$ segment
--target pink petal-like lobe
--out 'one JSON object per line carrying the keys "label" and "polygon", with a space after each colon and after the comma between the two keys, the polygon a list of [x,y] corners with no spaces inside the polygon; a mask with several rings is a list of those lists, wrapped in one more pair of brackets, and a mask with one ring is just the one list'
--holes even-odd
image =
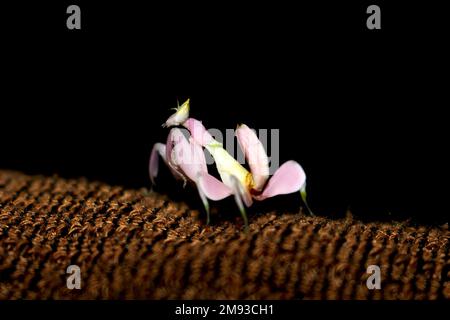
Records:
{"label": "pink petal-like lobe", "polygon": [[232,190],[219,180],[213,176],[207,173],[203,173],[198,180],[197,185],[198,187],[206,196],[208,198],[215,201],[221,200],[231,195],[232,194]]}
{"label": "pink petal-like lobe", "polygon": [[251,171],[254,183],[254,189],[258,191],[262,190],[269,176],[269,160],[266,152],[263,145],[256,135],[254,131],[244,124],[241,124],[236,130],[236,134],[238,141],[247,161]]}
{"label": "pink petal-like lobe", "polygon": [[171,146],[169,158],[169,162],[191,180],[196,182],[201,174],[207,172],[207,167],[204,153],[202,147],[190,139],[190,141],[188,141],[180,129],[174,127],[171,131]]}
{"label": "pink petal-like lobe", "polygon": [[166,157],[165,155],[166,162],[171,171],[175,178],[183,180],[186,183],[187,178],[177,163],[173,152],[174,146],[179,143],[182,142],[186,139],[180,129],[172,128],[169,132],[167,139],[166,146]]}
{"label": "pink petal-like lobe", "polygon": [[287,194],[299,191],[304,185],[306,181],[306,176],[304,171],[300,165],[296,161],[290,160],[283,164],[274,174],[268,182],[267,185],[261,195],[254,197],[258,200],[263,200],[270,197],[283,194]]}
{"label": "pink petal-like lobe", "polygon": [[195,142],[202,146],[205,146],[213,142],[214,142],[214,140],[210,133],[209,133],[203,125],[201,121],[198,120],[193,118],[188,118],[183,124],[184,127],[188,129],[191,135]]}

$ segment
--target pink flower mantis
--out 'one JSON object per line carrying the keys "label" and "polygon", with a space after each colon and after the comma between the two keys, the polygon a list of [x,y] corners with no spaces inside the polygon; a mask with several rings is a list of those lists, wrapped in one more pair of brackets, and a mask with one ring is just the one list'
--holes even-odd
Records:
{"label": "pink flower mantis", "polygon": [[[249,166],[250,172],[236,160],[223,148],[222,144],[211,136],[201,122],[193,118],[189,118],[189,99],[183,105],[178,107],[175,112],[166,122],[163,126],[171,127],[166,144],[156,143],[151,152],[149,167],[150,178],[153,184],[158,172],[158,160],[159,156],[163,159],[175,177],[185,183],[189,181],[196,185],[200,197],[207,213],[207,225],[210,219],[208,199],[215,201],[221,200],[229,196],[233,195],[243,218],[247,230],[248,222],[245,207],[250,207],[254,200],[259,201],[278,195],[287,194],[299,191],[307,209],[312,216],[312,213],[306,201],[306,175],[301,166],[295,161],[291,160],[286,162],[277,169],[269,180],[269,160],[262,144],[252,130],[244,124],[238,126],[236,130],[236,136]],[[209,174],[207,167],[203,148],[207,149],[213,158],[222,181]],[[181,129],[174,126],[182,126],[188,130],[190,135],[187,139]]]}

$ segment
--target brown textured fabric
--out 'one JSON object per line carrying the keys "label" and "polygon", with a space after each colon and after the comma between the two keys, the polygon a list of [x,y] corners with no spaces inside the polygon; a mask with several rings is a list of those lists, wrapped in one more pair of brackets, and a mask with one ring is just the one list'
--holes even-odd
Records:
{"label": "brown textured fabric", "polygon": [[[450,298],[449,232],[447,227],[412,226],[407,223],[363,223],[349,217],[339,220],[305,216],[300,213],[264,213],[250,215],[250,233],[243,233],[240,221],[216,221],[212,227],[205,226],[203,213],[188,208],[186,204],[170,202],[166,197],[144,190],[129,190],[83,179],[68,180],[57,177],[28,176],[17,172],[0,171],[0,299],[61,299],[89,299],[93,298],[128,299],[189,299],[193,298],[224,299],[245,298],[284,299],[302,298],[315,299],[425,299]],[[381,266],[382,290],[368,290],[366,286],[366,267],[373,264]],[[81,268],[82,290],[69,290],[66,286],[66,268],[74,263]]]}

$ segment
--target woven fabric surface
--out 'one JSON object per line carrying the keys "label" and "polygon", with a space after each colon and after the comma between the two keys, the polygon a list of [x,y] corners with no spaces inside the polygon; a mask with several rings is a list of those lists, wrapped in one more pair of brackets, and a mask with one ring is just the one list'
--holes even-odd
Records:
{"label": "woven fabric surface", "polygon": [[[250,216],[250,231],[245,233],[239,221],[215,221],[213,225],[205,226],[203,212],[189,208],[187,204],[170,201],[167,197],[144,189],[130,190],[84,179],[65,179],[58,177],[31,176],[11,171],[0,171],[0,299],[251,299],[450,299],[450,261],[448,253],[450,233],[447,226],[416,226],[409,223],[364,223],[350,217],[334,220],[321,217],[311,217],[298,212],[268,212]],[[382,290],[369,290],[365,284],[369,274],[365,271],[369,265],[377,265],[381,267]],[[81,289],[69,290],[66,285],[67,275],[66,270],[69,265],[78,265],[81,271]]]}

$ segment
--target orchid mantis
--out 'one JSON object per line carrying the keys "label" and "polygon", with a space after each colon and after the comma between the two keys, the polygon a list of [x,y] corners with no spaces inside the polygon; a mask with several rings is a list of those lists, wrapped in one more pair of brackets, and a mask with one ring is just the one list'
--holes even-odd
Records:
{"label": "orchid mantis", "polygon": [[[249,166],[250,172],[236,160],[223,148],[222,144],[213,138],[200,121],[189,117],[189,100],[179,106],[176,111],[162,126],[172,127],[169,133],[166,145],[159,143],[155,144],[151,154],[149,167],[150,177],[153,183],[158,171],[158,155],[162,157],[175,177],[185,182],[190,181],[195,184],[197,188],[207,213],[207,224],[210,222],[208,199],[216,201],[233,195],[243,218],[247,230],[248,222],[245,207],[250,207],[254,200],[259,201],[278,195],[287,194],[300,191],[301,197],[309,213],[313,215],[306,201],[306,176],[304,170],[296,161],[290,160],[280,166],[269,180],[269,160],[262,144],[252,130],[244,124],[238,125],[236,132],[236,136]],[[207,149],[212,156],[222,181],[209,174],[208,172],[203,148]],[[180,129],[175,126],[182,126],[188,130],[190,137],[186,138]]]}

